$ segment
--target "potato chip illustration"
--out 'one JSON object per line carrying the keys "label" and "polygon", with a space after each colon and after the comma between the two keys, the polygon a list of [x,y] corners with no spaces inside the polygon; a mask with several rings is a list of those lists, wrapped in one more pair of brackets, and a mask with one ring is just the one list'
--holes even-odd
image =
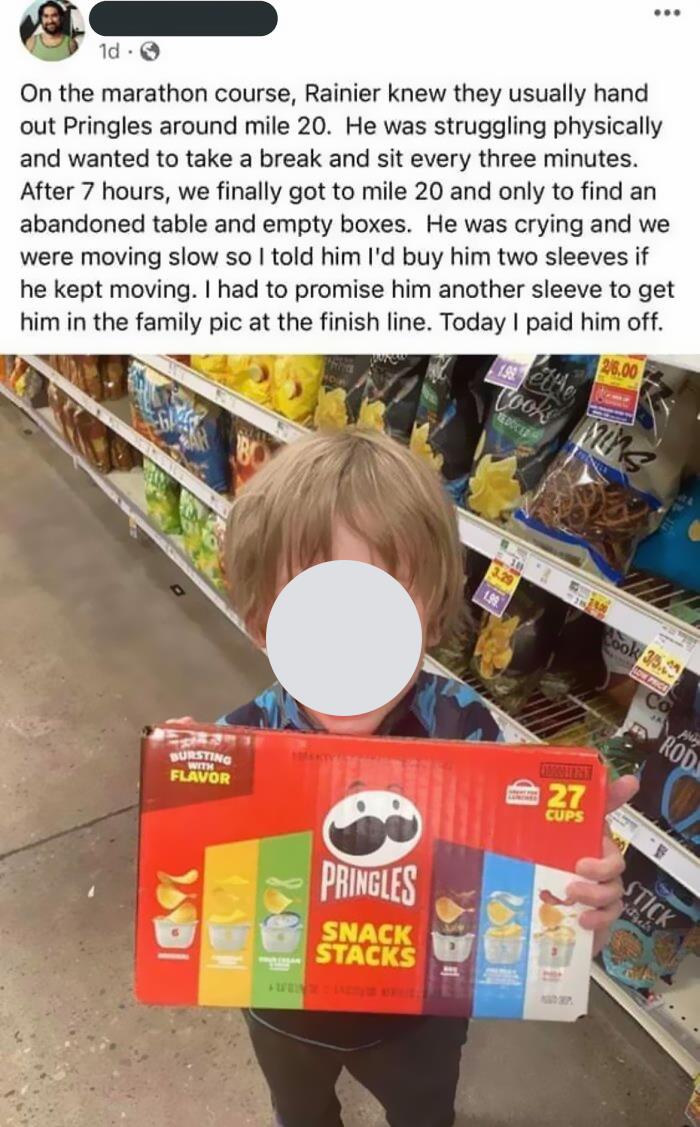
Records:
{"label": "potato chip illustration", "polygon": [[158,880],[163,884],[174,884],[189,885],[194,883],[198,880],[199,874],[197,869],[192,869],[179,876],[169,874],[162,871],[157,872]]}
{"label": "potato chip illustration", "polygon": [[170,910],[177,908],[180,905],[188,898],[187,894],[182,891],[171,884],[162,883],[157,886],[156,893],[157,900],[161,907]]}
{"label": "potato chip illustration", "polygon": [[559,908],[546,903],[542,903],[539,909],[539,917],[541,922],[545,928],[549,929],[558,927],[564,920],[564,914]]}
{"label": "potato chip illustration", "polygon": [[192,923],[197,920],[197,908],[188,900],[171,911],[166,918],[172,923],[177,924],[183,924]]}
{"label": "potato chip illustration", "polygon": [[463,913],[466,910],[448,896],[440,896],[435,903],[435,910],[438,917],[443,923],[450,924],[456,921]]}
{"label": "potato chip illustration", "polygon": [[209,916],[209,922],[215,924],[232,924],[237,922],[246,918],[246,914],[241,909],[234,909],[229,915],[221,914],[213,914]]}
{"label": "potato chip illustration", "polygon": [[249,880],[238,875],[235,874],[219,881],[219,885],[222,887],[230,887],[228,886],[237,887],[249,884]]}
{"label": "potato chip illustration", "polygon": [[209,902],[209,907],[210,911],[218,915],[229,915],[235,910],[237,897],[229,891],[218,887],[213,890]]}
{"label": "potato chip illustration", "polygon": [[320,387],[319,394],[314,420],[316,428],[339,430],[344,429],[348,424],[348,415],[346,403],[346,391],[342,388],[336,388],[329,390]]}
{"label": "potato chip illustration", "polygon": [[421,425],[415,425],[411,436],[409,445],[412,452],[430,463],[437,471],[442,469],[444,459],[442,454],[438,452],[433,452],[428,440],[429,428],[429,422]]}
{"label": "potato chip illustration", "polygon": [[276,914],[284,912],[288,906],[292,904],[293,900],[277,889],[268,887],[265,891],[263,897],[263,901],[265,908],[269,913]]}
{"label": "potato chip illustration", "polygon": [[513,920],[515,912],[509,908],[498,900],[491,900],[487,906],[487,913],[490,923],[500,928]]}
{"label": "potato chip illustration", "polygon": [[523,931],[522,926],[516,923],[511,923],[506,925],[498,927],[493,927],[489,928],[488,934],[495,938],[512,938],[521,936]]}

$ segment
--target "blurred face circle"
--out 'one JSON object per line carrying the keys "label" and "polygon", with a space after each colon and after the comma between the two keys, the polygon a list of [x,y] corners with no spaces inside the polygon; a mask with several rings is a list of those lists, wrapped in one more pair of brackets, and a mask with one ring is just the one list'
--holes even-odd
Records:
{"label": "blurred face circle", "polygon": [[400,697],[415,676],[423,654],[423,628],[419,611],[407,590],[385,570],[368,563],[345,559],[338,559],[312,566],[294,577],[278,594],[269,616],[266,635],[268,658],[278,680],[297,701],[320,716],[354,718],[373,713]]}
{"label": "blurred face circle", "polygon": [[42,14],[41,21],[43,29],[52,34],[57,33],[61,27],[61,14],[57,8],[49,6]]}

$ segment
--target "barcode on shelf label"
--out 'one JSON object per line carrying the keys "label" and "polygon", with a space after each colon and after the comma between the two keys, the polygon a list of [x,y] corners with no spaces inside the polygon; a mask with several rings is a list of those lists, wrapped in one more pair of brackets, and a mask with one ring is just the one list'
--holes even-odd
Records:
{"label": "barcode on shelf label", "polygon": [[527,556],[525,550],[516,545],[511,545],[508,540],[503,539],[495,556],[491,562],[483,579],[473,597],[473,602],[496,617],[502,617],[516,590],[521,578]]}
{"label": "barcode on shelf label", "polygon": [[695,641],[676,628],[664,627],[646,647],[630,672],[630,677],[649,688],[663,697],[675,686],[682,674],[694,649]]}

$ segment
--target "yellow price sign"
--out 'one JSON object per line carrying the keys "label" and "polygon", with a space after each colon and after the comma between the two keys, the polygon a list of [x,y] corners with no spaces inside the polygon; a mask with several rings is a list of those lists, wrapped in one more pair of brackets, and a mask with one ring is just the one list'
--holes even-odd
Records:
{"label": "yellow price sign", "polygon": [[598,383],[613,387],[627,389],[637,389],[641,383],[646,361],[645,356],[627,355],[602,355],[599,360],[595,379]]}
{"label": "yellow price sign", "polygon": [[661,636],[657,636],[646,647],[630,672],[630,676],[635,680],[647,686],[661,695],[666,695],[671,688],[677,683],[685,667],[686,662],[682,657],[669,651]]}
{"label": "yellow price sign", "polygon": [[584,608],[585,612],[599,620],[604,621],[607,615],[611,605],[611,600],[608,596],[592,590]]}
{"label": "yellow price sign", "polygon": [[498,590],[506,594],[512,595],[517,587],[521,577],[520,573],[497,559],[493,559],[485,575],[485,580]]}

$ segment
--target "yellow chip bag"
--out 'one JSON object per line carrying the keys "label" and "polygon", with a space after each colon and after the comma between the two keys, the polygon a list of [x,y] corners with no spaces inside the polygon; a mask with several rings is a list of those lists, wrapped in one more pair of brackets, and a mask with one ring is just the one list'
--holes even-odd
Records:
{"label": "yellow chip bag", "polygon": [[276,358],[271,355],[228,355],[226,371],[223,381],[233,390],[251,400],[265,406],[270,406],[272,402],[271,391],[271,378]]}
{"label": "yellow chip bag", "polygon": [[316,409],[324,368],[324,357],[319,355],[284,355],[276,357],[272,375],[272,403],[275,410],[287,418],[302,424],[310,424]]}
{"label": "yellow chip bag", "polygon": [[227,356],[223,354],[211,354],[207,355],[191,355],[191,365],[193,369],[214,380],[221,383],[221,377],[225,376],[227,368]]}

